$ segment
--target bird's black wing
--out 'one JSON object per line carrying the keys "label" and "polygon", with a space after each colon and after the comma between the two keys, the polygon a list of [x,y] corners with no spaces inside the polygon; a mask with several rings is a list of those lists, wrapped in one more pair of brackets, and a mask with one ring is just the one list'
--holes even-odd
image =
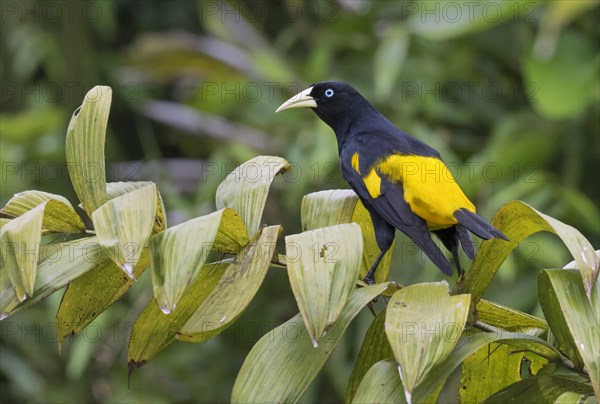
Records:
{"label": "bird's black wing", "polygon": [[[362,200],[372,207],[383,219],[405,234],[415,242],[418,246],[445,275],[452,275],[452,267],[439,248],[432,239],[425,220],[416,215],[404,199],[402,184],[389,182],[384,176],[380,177],[381,183],[378,196],[373,198],[365,182],[365,172],[368,176],[368,166],[363,168],[362,160],[368,160],[362,157],[360,163],[362,170],[357,171],[352,165],[352,157],[357,153],[361,156],[370,156],[375,149],[370,145],[366,145],[360,141],[345,146],[340,155],[340,162],[343,176]],[[376,159],[368,158],[374,162]]]}

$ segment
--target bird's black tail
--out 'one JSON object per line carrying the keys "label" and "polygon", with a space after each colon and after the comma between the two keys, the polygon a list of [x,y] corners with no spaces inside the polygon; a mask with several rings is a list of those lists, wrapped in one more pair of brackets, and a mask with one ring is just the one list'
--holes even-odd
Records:
{"label": "bird's black tail", "polygon": [[495,237],[508,241],[510,240],[500,231],[487,222],[487,221],[475,213],[466,209],[462,208],[454,212],[454,216],[459,223],[467,229],[482,239],[487,240]]}

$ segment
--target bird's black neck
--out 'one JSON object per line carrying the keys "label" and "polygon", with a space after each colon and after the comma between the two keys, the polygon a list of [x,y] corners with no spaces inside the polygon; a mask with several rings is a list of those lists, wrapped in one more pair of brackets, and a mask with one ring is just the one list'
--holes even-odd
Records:
{"label": "bird's black neck", "polygon": [[378,110],[365,100],[365,102],[352,105],[349,109],[345,110],[343,115],[339,116],[337,115],[331,116],[320,110],[315,108],[312,109],[322,121],[332,128],[335,133],[340,151],[342,147],[352,134],[365,130],[368,130],[370,125],[381,121],[381,119],[387,120]]}

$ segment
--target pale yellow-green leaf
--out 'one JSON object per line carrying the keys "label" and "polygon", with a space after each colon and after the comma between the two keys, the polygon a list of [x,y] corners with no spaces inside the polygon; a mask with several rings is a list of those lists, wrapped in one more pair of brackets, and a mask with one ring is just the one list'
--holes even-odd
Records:
{"label": "pale yellow-green leaf", "polygon": [[[345,402],[348,403],[353,401],[357,390],[366,374],[371,368],[376,363],[384,359],[393,358],[393,354],[384,329],[386,309],[383,309],[375,318],[367,331],[364,338],[346,390]],[[399,386],[401,384],[395,363],[393,366],[393,377],[397,378]],[[401,399],[405,400],[403,388],[400,392]],[[378,401],[374,397],[372,401]]]}
{"label": "pale yellow-green leaf", "polygon": [[94,211],[108,200],[106,189],[105,164],[104,151],[106,130],[112,97],[112,88],[105,86],[96,86],[87,93],[82,104],[74,113],[67,129],[66,146],[66,158],[68,171],[75,191],[81,202],[84,209],[90,217]]}
{"label": "pale yellow-green leaf", "polygon": [[13,218],[20,216],[36,207],[44,202],[48,202],[44,213],[44,217],[42,226],[44,232],[53,232],[76,233],[85,231],[85,225],[68,200],[62,196],[40,191],[31,190],[18,193],[11,198],[4,208],[0,209],[0,213]]}
{"label": "pale yellow-green leaf", "polygon": [[[376,241],[373,225],[369,213],[352,190],[326,190],[305,195],[302,201],[301,210],[302,230],[308,230],[340,224],[354,222],[361,226],[363,241],[363,254],[360,274],[361,280],[366,275],[380,251]],[[384,256],[375,273],[375,279],[377,283],[386,282],[389,272],[393,247]]]}
{"label": "pale yellow-green leaf", "polygon": [[455,289],[461,293],[471,293],[472,301],[475,305],[483,295],[496,272],[514,248],[525,238],[540,231],[547,231],[558,235],[573,256],[582,275],[582,280],[588,298],[590,300],[594,283],[598,276],[599,265],[600,261],[591,245],[581,234],[578,230],[540,212],[520,201],[513,201],[500,208],[490,223],[504,233],[510,239],[510,243],[496,238],[487,240],[482,243],[461,287]]}
{"label": "pale yellow-green leaf", "polygon": [[541,375],[536,377],[531,377],[509,386],[500,391],[483,401],[483,403],[489,404],[526,403],[558,403],[569,404],[582,402],[572,398],[579,397],[593,397],[593,389],[588,385],[560,375]]}
{"label": "pale yellow-green leaf", "polygon": [[45,208],[48,202],[43,203],[12,220],[0,229],[1,255],[1,260],[3,263],[3,270],[6,271],[19,301],[22,301],[29,297],[33,296],[37,272],[37,266],[40,248],[42,226]]}
{"label": "pale yellow-green leaf", "polygon": [[[230,209],[226,208],[205,216],[199,217],[170,228],[153,236],[149,241],[154,295],[162,311],[167,314],[174,310],[181,296],[197,275],[216,242],[218,231],[222,221],[234,220],[239,221],[239,216]],[[236,227],[244,227],[241,223]]]}
{"label": "pale yellow-green leaf", "polygon": [[527,334],[539,336],[547,332],[548,328],[546,321],[526,313],[484,299],[480,299],[476,306],[476,309],[479,321],[507,331],[528,333]]}
{"label": "pale yellow-green leaf", "polygon": [[523,353],[513,353],[516,348],[500,343],[492,343],[487,346],[479,350],[464,361],[461,368],[461,378],[459,392],[459,402],[464,403],[480,402],[491,395],[511,384],[521,380],[521,365],[524,355]]}
{"label": "pale yellow-green leaf", "polygon": [[5,268],[0,268],[0,319],[6,318],[17,310],[33,304],[60,289],[73,280],[95,267],[98,263],[92,258],[94,249],[99,249],[96,238],[92,237],[61,243],[56,243],[41,247],[41,259],[37,266],[37,273],[33,296],[20,304],[12,286]]}
{"label": "pale yellow-green leaf", "polygon": [[258,156],[242,164],[229,174],[219,186],[216,193],[216,209],[231,208],[241,215],[249,236],[253,235],[259,228],[270,186],[275,176],[283,173],[290,169],[288,162],[283,158],[271,156]]}
{"label": "pale yellow-green leaf", "polygon": [[301,216],[302,230],[305,231],[346,223],[350,223],[358,201],[358,197],[355,192],[349,189],[336,189],[316,192],[305,195],[302,200],[301,207]]}
{"label": "pale yellow-green leaf", "polygon": [[[117,182],[107,183],[107,192],[109,199],[112,199],[143,187],[151,185],[156,185],[152,182],[148,181],[140,181],[138,182]],[[162,197],[157,187],[155,186],[156,191],[157,207],[154,220],[153,233],[157,233],[167,228],[167,224]]]}
{"label": "pale yellow-green leaf", "polygon": [[196,278],[185,292],[175,310],[168,315],[162,313],[155,299],[151,299],[133,325],[128,348],[128,361],[131,373],[133,368],[141,366],[151,359],[170,344],[176,340],[176,336],[180,329],[216,286],[229,264],[216,262],[204,265],[202,269]]}
{"label": "pale yellow-green leaf", "polygon": [[153,182],[149,181],[134,181],[130,182],[109,182],[106,189],[109,200],[115,198],[136,190],[154,184]]}
{"label": "pale yellow-green leaf", "polygon": [[[578,266],[577,261],[574,260],[570,262],[563,267],[565,269],[578,269]],[[596,256],[600,258],[600,250],[596,250],[595,252]]]}
{"label": "pale yellow-green leaf", "polygon": [[600,398],[600,289],[597,284],[593,289],[591,299],[587,299],[581,283],[580,271],[569,269],[550,269],[541,271],[538,278],[538,287],[541,305],[546,318],[559,346],[575,364],[580,370],[585,365],[593,385],[596,396]]}
{"label": "pale yellow-green leaf", "polygon": [[397,367],[393,360],[385,359],[374,364],[367,372],[364,376],[360,384],[351,403],[406,403],[403,386],[397,371]]}
{"label": "pale yellow-green leaf", "polygon": [[110,257],[125,273],[129,277],[134,279],[133,269],[137,263],[151,234],[157,209],[157,192],[155,184],[150,184],[111,199],[92,213],[92,219],[100,245],[106,249]]}
{"label": "pale yellow-green leaf", "polygon": [[266,334],[256,343],[246,358],[235,381],[231,398],[231,402],[278,402],[293,403],[298,401],[303,393],[331,354],[350,322],[365,305],[385,290],[389,284],[385,283],[362,288],[356,289],[345,306],[335,325],[321,342],[318,348],[313,348],[312,342],[300,314]]}
{"label": "pale yellow-green leaf", "polygon": [[12,219],[4,218],[0,218],[0,229],[10,222],[11,220]]}
{"label": "pale yellow-green leaf", "polygon": [[[104,250],[100,248],[104,261],[95,268],[71,282],[63,296],[56,317],[57,323],[59,347],[63,339],[69,335],[77,333],[82,330],[113,303],[118,299],[133,285],[134,281],[123,272],[108,256]],[[107,183],[107,191],[110,199],[127,193],[154,184],[151,182]],[[152,232],[156,233],[165,229],[166,221],[162,200],[157,188],[157,205]],[[150,260],[148,250],[145,246],[137,263],[133,268],[133,273],[136,280],[149,266]]]}
{"label": "pale yellow-green leaf", "polygon": [[318,346],[319,341],[335,323],[351,294],[359,274],[363,246],[360,226],[354,223],[338,225],[309,231],[285,237],[288,273],[293,293],[314,345]]}
{"label": "pale yellow-green leaf", "polygon": [[204,342],[223,331],[237,319],[251,302],[262,283],[269,268],[274,253],[277,240],[281,231],[280,225],[261,228],[258,233],[259,237],[248,244],[228,267],[216,286],[211,293],[183,326],[179,332],[177,338],[183,341],[194,342]]}
{"label": "pale yellow-green leaf", "polygon": [[469,311],[470,295],[449,296],[448,285],[445,281],[437,283],[425,283],[408,286],[400,290],[393,295],[389,303],[386,316],[385,329],[397,363],[399,372],[405,391],[406,401],[411,402],[412,393],[427,376],[429,372],[445,360],[453,349],[462,333]]}
{"label": "pale yellow-green leaf", "polygon": [[[201,271],[183,295],[175,310],[168,315],[162,313],[155,299],[151,300],[135,323],[130,340],[128,358],[131,370],[144,364],[177,338],[188,341],[204,341],[217,334],[231,324],[247,306],[261,284],[265,274],[279,231],[279,225],[258,231],[253,241],[247,244],[233,262],[221,262],[204,265]],[[198,321],[204,321],[195,325],[203,328],[192,330],[195,334],[181,335],[180,331],[192,316],[203,312],[207,317],[198,316]],[[267,265],[259,268],[256,264]],[[221,324],[222,316],[227,316]],[[237,219],[242,227],[241,219]],[[237,292],[241,296],[233,296]],[[218,281],[220,286],[216,288]]]}

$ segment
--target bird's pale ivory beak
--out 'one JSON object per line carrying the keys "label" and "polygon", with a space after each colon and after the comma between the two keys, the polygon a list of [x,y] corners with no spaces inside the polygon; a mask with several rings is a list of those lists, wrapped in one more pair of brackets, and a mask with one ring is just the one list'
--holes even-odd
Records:
{"label": "bird's pale ivory beak", "polygon": [[311,87],[295,95],[289,99],[276,109],[276,113],[287,109],[296,108],[304,108],[308,107],[312,108],[316,108],[317,104],[313,97],[310,94],[313,87]]}

